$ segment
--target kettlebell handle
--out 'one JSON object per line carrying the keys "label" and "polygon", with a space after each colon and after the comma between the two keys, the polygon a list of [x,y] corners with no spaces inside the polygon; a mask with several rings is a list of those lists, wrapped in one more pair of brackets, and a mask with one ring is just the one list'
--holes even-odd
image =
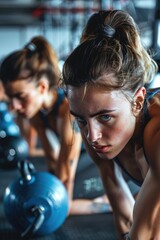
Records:
{"label": "kettlebell handle", "polygon": [[31,211],[35,217],[35,218],[31,225],[22,233],[21,234],[21,239],[25,240],[30,239],[33,234],[37,231],[38,231],[41,226],[43,223],[45,219],[44,212],[44,208],[41,206],[37,206],[39,207],[33,207],[31,210]]}
{"label": "kettlebell handle", "polygon": [[[25,240],[30,239],[30,238],[35,232],[39,230],[39,229],[43,223],[45,218],[44,214],[45,210],[43,206],[39,205],[41,206],[34,206],[29,210],[34,217],[35,217],[33,221],[23,233],[21,233],[21,239]],[[23,182],[29,182],[32,178],[32,173],[35,172],[35,169],[33,164],[27,160],[23,160],[25,161],[19,161],[18,163],[18,167],[20,171]]]}
{"label": "kettlebell handle", "polygon": [[27,160],[23,160],[25,161],[19,161],[18,164],[18,169],[20,170],[21,176],[23,180],[23,181],[27,182],[25,181],[30,181],[32,177],[31,175],[35,170],[35,168],[33,164]]}

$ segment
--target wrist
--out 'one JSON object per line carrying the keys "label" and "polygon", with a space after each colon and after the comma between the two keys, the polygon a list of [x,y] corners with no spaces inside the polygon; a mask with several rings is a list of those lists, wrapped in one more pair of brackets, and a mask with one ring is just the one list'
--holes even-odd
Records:
{"label": "wrist", "polygon": [[125,240],[131,240],[130,235],[129,237],[129,232],[128,232],[121,234],[122,239]]}

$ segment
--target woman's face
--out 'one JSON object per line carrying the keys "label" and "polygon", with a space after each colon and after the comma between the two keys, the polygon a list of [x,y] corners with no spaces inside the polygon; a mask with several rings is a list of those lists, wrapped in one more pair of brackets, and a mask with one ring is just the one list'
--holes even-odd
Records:
{"label": "woman's face", "polygon": [[122,150],[131,138],[135,130],[136,118],[133,114],[130,102],[126,98],[120,91],[105,91],[99,88],[92,86],[88,86],[84,95],[84,87],[80,87],[80,88],[69,86],[68,91],[68,98],[70,106],[70,110],[72,114],[76,117],[78,124],[81,130],[82,135],[93,148],[100,157],[106,159],[112,159],[118,155]]}
{"label": "woman's face", "polygon": [[31,118],[39,111],[42,105],[43,101],[43,94],[40,90],[40,87],[35,84],[34,82],[30,82],[26,80],[15,80],[15,81],[8,83],[5,87],[6,94],[8,95],[11,104],[11,108],[17,112],[18,114],[30,119]]}

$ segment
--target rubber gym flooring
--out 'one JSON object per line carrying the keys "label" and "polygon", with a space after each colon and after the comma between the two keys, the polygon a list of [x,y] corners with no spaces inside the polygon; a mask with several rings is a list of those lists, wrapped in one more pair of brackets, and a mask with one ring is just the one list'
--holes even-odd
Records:
{"label": "rubber gym flooring", "polygon": [[[112,213],[102,213],[104,214],[81,215],[76,215],[68,217],[60,228],[53,233],[49,235],[41,237],[33,237],[29,239],[32,240],[87,240],[116,240],[116,232],[114,226]],[[5,189],[9,183],[15,179],[15,177],[19,176],[19,170],[8,170],[0,169],[0,180],[1,178],[0,185],[0,240],[20,240],[18,235],[12,227],[6,220],[3,208],[3,196]],[[36,170],[40,171],[45,169],[45,165],[44,158],[32,158],[30,159],[36,167]]]}

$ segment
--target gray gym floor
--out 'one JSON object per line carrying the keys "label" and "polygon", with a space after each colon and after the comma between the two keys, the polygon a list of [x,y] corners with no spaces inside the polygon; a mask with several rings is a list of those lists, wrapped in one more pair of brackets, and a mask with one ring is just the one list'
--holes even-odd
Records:
{"label": "gray gym floor", "polygon": [[[116,240],[116,234],[113,221],[113,217],[111,213],[103,213],[105,214],[83,215],[71,216],[67,218],[62,226],[58,230],[51,234],[46,236],[40,237],[34,237],[30,239],[41,240]],[[19,176],[19,170],[8,170],[0,169],[1,186],[0,189],[0,240],[20,240],[18,235],[12,227],[6,220],[3,208],[3,196],[5,189],[10,182],[14,180],[15,177]],[[45,163],[43,158],[32,158],[31,161],[35,164],[36,170],[40,171],[45,169]]]}

